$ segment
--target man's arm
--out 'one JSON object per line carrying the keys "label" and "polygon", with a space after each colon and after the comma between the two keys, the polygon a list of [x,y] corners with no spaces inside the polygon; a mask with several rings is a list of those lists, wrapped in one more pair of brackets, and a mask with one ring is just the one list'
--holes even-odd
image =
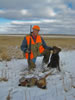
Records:
{"label": "man's arm", "polygon": [[49,50],[53,50],[53,48],[46,45],[46,44],[43,38],[41,36],[42,42],[42,44],[44,48]]}
{"label": "man's arm", "polygon": [[22,40],[21,50],[25,53],[28,47],[27,44],[26,38],[25,36],[23,42]]}

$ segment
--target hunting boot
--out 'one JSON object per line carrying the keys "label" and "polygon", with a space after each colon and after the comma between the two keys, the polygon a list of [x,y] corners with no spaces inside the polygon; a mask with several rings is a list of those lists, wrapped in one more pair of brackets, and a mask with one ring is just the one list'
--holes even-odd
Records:
{"label": "hunting boot", "polygon": [[34,62],[31,60],[30,59],[30,64],[28,61],[28,64],[29,70],[33,70],[36,66]]}

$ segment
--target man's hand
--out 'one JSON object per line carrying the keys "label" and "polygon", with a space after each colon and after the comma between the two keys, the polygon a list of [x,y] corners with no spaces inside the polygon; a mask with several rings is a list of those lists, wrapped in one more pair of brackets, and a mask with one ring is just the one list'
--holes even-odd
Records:
{"label": "man's hand", "polygon": [[32,52],[27,49],[26,52],[27,53],[31,54],[30,53]]}
{"label": "man's hand", "polygon": [[27,49],[24,53],[23,51],[23,55],[25,58],[25,53],[29,53],[27,54],[32,53]]}

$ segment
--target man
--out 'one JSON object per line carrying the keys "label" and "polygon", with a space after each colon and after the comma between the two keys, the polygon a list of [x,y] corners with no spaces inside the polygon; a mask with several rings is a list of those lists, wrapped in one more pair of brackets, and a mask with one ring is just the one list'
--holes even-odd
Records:
{"label": "man", "polygon": [[28,50],[30,41],[30,37],[31,39],[31,47],[30,60],[30,65],[29,63],[28,61],[29,70],[33,69],[37,66],[35,65],[36,57],[40,56],[44,56],[43,61],[43,63],[47,64],[49,60],[50,53],[51,52],[49,51],[54,49],[52,47],[48,47],[45,42],[43,38],[39,35],[40,27],[38,25],[34,25],[32,28],[33,31],[31,36],[29,35],[26,36],[23,41],[21,46],[21,50],[22,50],[27,60],[28,60],[28,55],[30,51]]}

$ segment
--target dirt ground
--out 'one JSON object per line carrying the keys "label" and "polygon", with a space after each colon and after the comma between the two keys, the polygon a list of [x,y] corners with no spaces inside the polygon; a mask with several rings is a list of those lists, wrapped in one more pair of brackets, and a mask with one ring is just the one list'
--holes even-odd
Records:
{"label": "dirt ground", "polygon": [[[24,58],[23,55],[22,51],[21,51],[20,47],[24,38],[24,36],[0,36],[0,61],[4,60],[8,60],[8,61],[14,58],[20,59]],[[62,48],[62,50],[75,50],[75,38],[73,38],[67,37],[69,38],[65,37],[67,38],[57,37],[58,38],[52,37],[44,37],[46,36],[43,37],[48,46],[57,46]]]}

